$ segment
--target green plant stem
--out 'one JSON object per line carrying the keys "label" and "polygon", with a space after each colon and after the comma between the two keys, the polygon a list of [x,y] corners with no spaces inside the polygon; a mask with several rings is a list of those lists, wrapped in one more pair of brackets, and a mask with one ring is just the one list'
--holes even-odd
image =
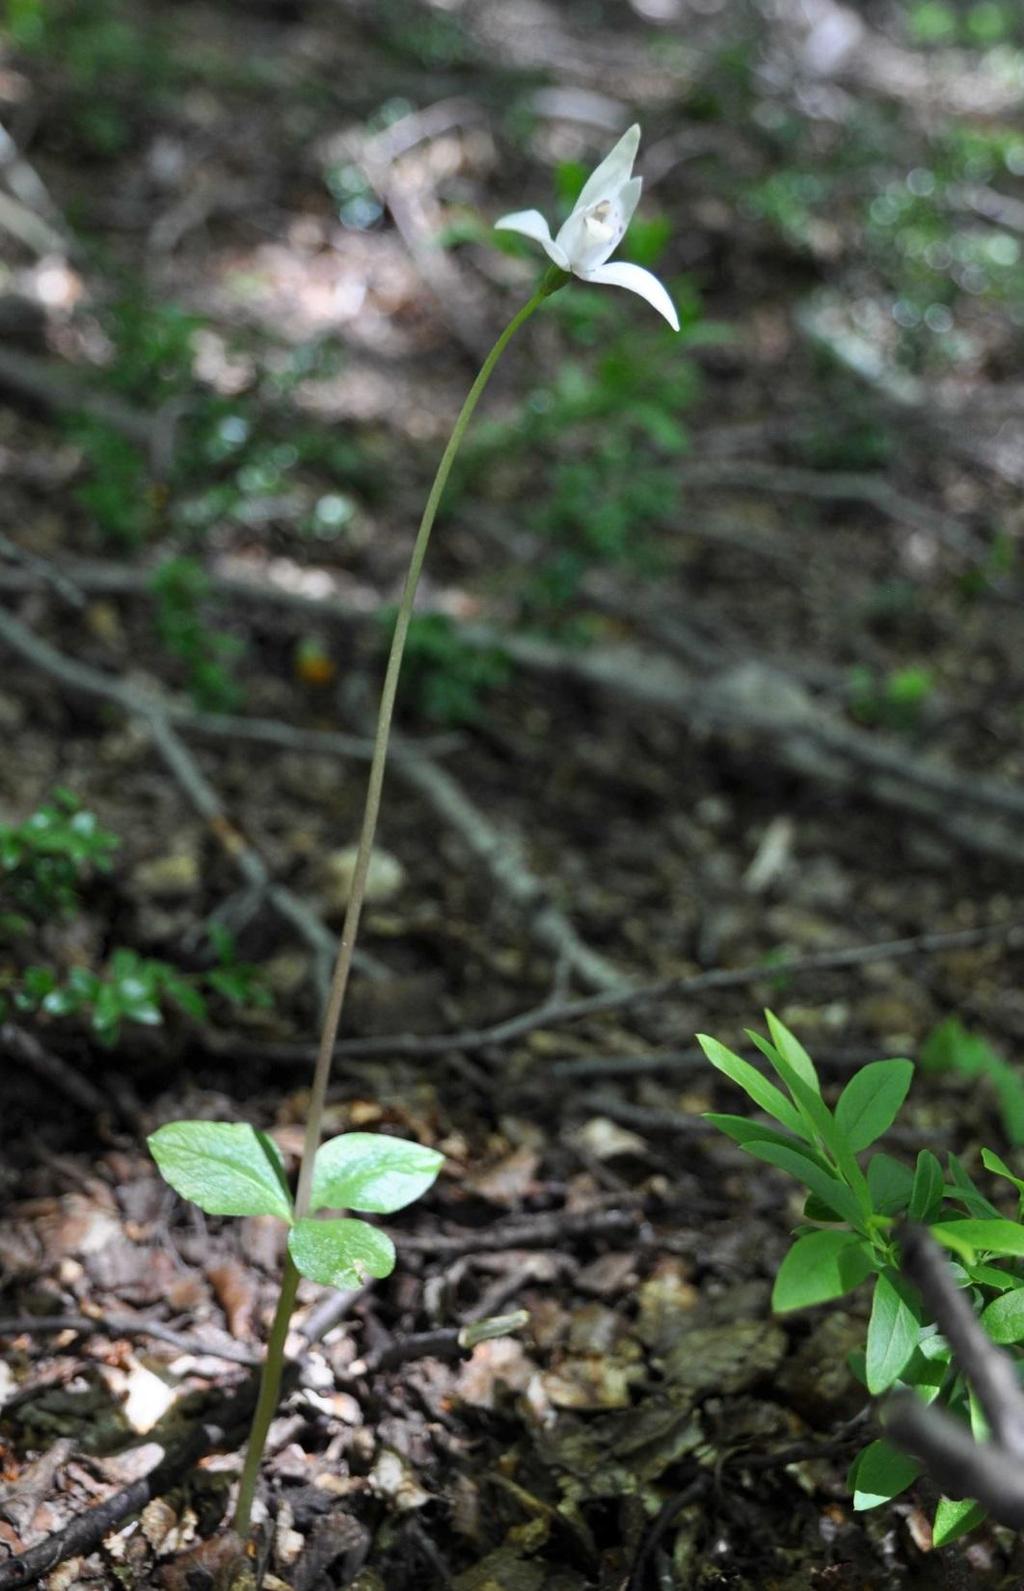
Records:
{"label": "green plant stem", "polygon": [[465,431],[501,354],[517,331],[549,295],[565,282],[565,274],[556,270],[547,273],[536,293],[508,324],[488,354],[466,398],[435,475],[417,533],[399,605],[382,690],[357,855],[336,964],[327,1003],[308,1110],[302,1160],[296,1198],[296,1219],[308,1212],[315,1156],[320,1139],[322,1115],[335,1043],[351,969],[379,813],[397,687],[414,601],[437,509]]}
{"label": "green plant stem", "polygon": [[284,1353],[289,1324],[299,1282],[299,1274],[291,1258],[287,1254],[281,1286],[261,1374],[261,1378],[233,1520],[234,1529],[242,1537],[249,1531],[253,1499],[268,1431],[277,1407],[284,1364]]}
{"label": "green plant stem", "polygon": [[[437,509],[465,431],[497,363],[512,337],[544,300],[568,281],[567,275],[553,266],[545,275],[537,291],[507,325],[488,354],[464,402],[435,475],[416,537],[401,597],[383,683],[357,855],[335,968],[327,1001],[311,1093],[295,1205],[295,1219],[304,1217],[309,1209],[314,1164],[321,1133],[322,1116],[335,1044],[349,979],[380,808],[390,734],[400,672],[415,597]],[[283,1366],[284,1346],[299,1275],[288,1258],[267,1350],[233,1525],[241,1536],[248,1531],[253,1495],[266,1436],[277,1402]]]}

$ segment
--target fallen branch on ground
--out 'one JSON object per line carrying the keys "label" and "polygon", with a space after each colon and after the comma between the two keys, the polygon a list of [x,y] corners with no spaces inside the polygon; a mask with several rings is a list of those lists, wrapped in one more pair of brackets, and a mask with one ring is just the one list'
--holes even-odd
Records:
{"label": "fallen branch on ground", "polygon": [[[500,1047],[537,1030],[559,1026],[604,1012],[631,1010],[666,999],[684,999],[718,990],[748,987],[752,983],[810,976],[890,960],[933,955],[1003,941],[1009,949],[1024,945],[1024,921],[1017,919],[970,929],[914,936],[772,962],[761,961],[739,968],[721,968],[694,975],[669,977],[624,991],[596,994],[572,1000],[548,999],[538,1006],[486,1028],[458,1030],[438,1035],[404,1034],[342,1041],[334,1052],[340,1058],[372,1058],[378,1056],[426,1058],[454,1051],[470,1052]],[[308,1065],[310,1047],[296,1044],[246,1044],[246,1054],[254,1060],[285,1065]],[[221,1043],[211,1035],[206,1041],[221,1054],[237,1047],[236,1038]]]}
{"label": "fallen branch on ground", "polygon": [[[40,1584],[44,1576],[70,1557],[91,1554],[111,1531],[152,1500],[171,1490],[208,1454],[245,1440],[258,1387],[255,1373],[231,1393],[217,1398],[199,1422],[180,1429],[181,1411],[173,1408],[165,1419],[170,1434],[163,1444],[158,1425],[148,1438],[163,1447],[163,1456],[152,1470],[16,1557],[0,1560],[0,1591],[11,1591]],[[310,1347],[338,1324],[364,1290],[336,1292],[311,1313],[298,1333]],[[288,1368],[295,1374],[294,1362]]]}
{"label": "fallen branch on ground", "polygon": [[262,858],[231,822],[216,793],[177,732],[161,703],[89,666],[64,656],[0,607],[0,641],[73,692],[110,701],[145,724],[156,750],[197,812],[203,817],[215,839],[250,887],[258,891],[314,951],[321,985],[328,976],[336,949],[335,938],[308,906],[286,887],[273,880]]}
{"label": "fallen branch on ground", "polygon": [[[205,1418],[168,1438],[160,1461],[152,1470],[96,1506],[72,1519],[66,1526],[15,1557],[0,1562],[0,1591],[39,1585],[62,1561],[94,1552],[109,1533],[153,1499],[172,1489],[199,1461],[209,1453],[243,1436],[255,1396],[254,1380],[249,1380],[231,1395],[218,1399]],[[160,1442],[159,1435],[154,1431],[149,1439]]]}
{"label": "fallen branch on ground", "polygon": [[495,885],[526,917],[533,937],[592,989],[622,991],[628,982],[605,958],[587,946],[564,914],[552,903],[546,886],[530,869],[519,837],[501,831],[469,798],[451,775],[410,742],[395,740],[391,756],[394,772],[432,807],[435,814],[458,833],[473,855],[483,864]]}
{"label": "fallen branch on ground", "polygon": [[571,1238],[628,1237],[634,1242],[643,1219],[639,1212],[620,1208],[598,1209],[579,1211],[566,1210],[498,1223],[485,1229],[455,1234],[438,1233],[427,1236],[404,1232],[399,1235],[404,1251],[415,1251],[446,1258],[466,1254],[534,1248],[557,1248]]}
{"label": "fallen branch on ground", "polygon": [[[778,765],[815,783],[847,792],[928,822],[964,848],[1020,864],[1024,861],[1024,845],[1019,836],[1024,810],[1024,795],[1012,786],[980,775],[963,775],[938,763],[915,758],[908,747],[846,724],[783,671],[751,659],[708,675],[693,674],[671,658],[642,647],[620,646],[574,652],[542,639],[512,634],[481,625],[465,625],[458,632],[464,643],[486,649],[501,648],[521,667],[543,676],[556,675],[661,712],[693,734],[758,740]],[[235,577],[211,576],[211,593],[224,599],[263,602],[324,620],[337,617],[348,623],[367,618],[367,606],[332,595],[314,598],[275,584]],[[136,591],[147,586],[147,576],[109,566],[71,562],[62,573],[85,590]],[[0,570],[0,589],[30,589],[42,581],[28,569]]]}
{"label": "fallen branch on ground", "polygon": [[0,1337],[59,1333],[70,1331],[83,1335],[106,1333],[114,1337],[149,1337],[197,1357],[215,1358],[248,1366],[262,1362],[259,1352],[230,1343],[217,1347],[207,1345],[159,1322],[143,1320],[120,1314],[101,1314],[96,1316],[74,1315],[34,1315],[0,1318]]}

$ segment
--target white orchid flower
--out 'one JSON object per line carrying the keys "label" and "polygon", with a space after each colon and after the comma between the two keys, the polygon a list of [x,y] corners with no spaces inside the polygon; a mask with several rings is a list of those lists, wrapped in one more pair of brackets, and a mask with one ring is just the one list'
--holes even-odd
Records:
{"label": "white orchid flower", "polygon": [[623,262],[605,263],[623,238],[641,195],[642,179],[631,176],[640,138],[640,125],[633,124],[588,179],[571,214],[554,239],[546,219],[536,209],[517,212],[501,217],[495,224],[496,229],[516,231],[540,243],[551,260],[561,269],[587,282],[623,287],[644,298],[679,332],[678,314],[665,287],[653,274],[637,265]]}

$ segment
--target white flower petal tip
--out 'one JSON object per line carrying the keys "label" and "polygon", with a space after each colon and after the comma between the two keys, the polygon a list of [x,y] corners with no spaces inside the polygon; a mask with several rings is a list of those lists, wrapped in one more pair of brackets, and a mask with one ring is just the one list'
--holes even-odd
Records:
{"label": "white flower petal tip", "polygon": [[640,140],[639,124],[633,124],[589,177],[568,219],[553,239],[546,219],[536,210],[516,211],[495,222],[496,229],[516,231],[540,243],[551,260],[562,269],[586,281],[623,287],[644,297],[678,332],[680,328],[677,312],[664,286],[650,272],[632,264],[605,264],[624,237],[639,200],[642,182],[631,175]]}
{"label": "white flower petal tip", "polygon": [[630,180],[641,136],[639,124],[633,124],[620,139],[608,155],[598,166],[584,185],[576,205],[577,210],[617,193]]}
{"label": "white flower petal tip", "polygon": [[612,262],[598,267],[589,273],[585,280],[595,283],[622,287],[641,296],[666,319],[674,331],[679,332],[680,324],[676,309],[665,287],[652,273],[637,265],[624,262]]}
{"label": "white flower petal tip", "polygon": [[494,223],[495,230],[514,231],[540,243],[552,261],[566,271],[570,269],[568,257],[562,247],[552,238],[547,220],[536,209],[507,214]]}

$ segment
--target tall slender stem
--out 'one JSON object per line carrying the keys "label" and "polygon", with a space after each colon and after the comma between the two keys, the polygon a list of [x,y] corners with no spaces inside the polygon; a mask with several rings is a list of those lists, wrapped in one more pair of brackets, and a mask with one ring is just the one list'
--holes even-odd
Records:
{"label": "tall slender stem", "polygon": [[400,672],[414,601],[437,509],[464,433],[501,354],[515,333],[566,276],[556,271],[557,281],[548,272],[534,296],[511,320],[488,354],[466,398],[440,462],[421,519],[402,592],[382,690],[359,843],[337,960],[328,997],[310,1098],[295,1209],[297,1219],[307,1214],[315,1156],[320,1136],[322,1114],[342,1009],[349,979],[380,808],[390,732]]}
{"label": "tall slender stem", "polygon": [[283,1371],[285,1346],[290,1319],[298,1287],[299,1274],[290,1256],[286,1255],[283,1277],[264,1361],[233,1521],[235,1532],[244,1537],[249,1529],[253,1500],[268,1431],[277,1407]]}
{"label": "tall slender stem", "polygon": [[[360,836],[348,903],[323,1023],[309,1105],[295,1208],[295,1219],[305,1217],[309,1209],[314,1163],[321,1132],[321,1123],[335,1044],[353,959],[380,808],[395,698],[415,597],[437,509],[465,431],[497,363],[512,337],[543,301],[569,280],[565,273],[553,266],[545,275],[537,291],[507,325],[488,354],[464,402],[435,475],[416,537],[401,597],[383,683]],[[234,1529],[242,1536],[248,1531],[254,1493],[267,1432],[277,1404],[283,1368],[284,1345],[300,1276],[288,1257],[267,1349],[234,1519]]]}

